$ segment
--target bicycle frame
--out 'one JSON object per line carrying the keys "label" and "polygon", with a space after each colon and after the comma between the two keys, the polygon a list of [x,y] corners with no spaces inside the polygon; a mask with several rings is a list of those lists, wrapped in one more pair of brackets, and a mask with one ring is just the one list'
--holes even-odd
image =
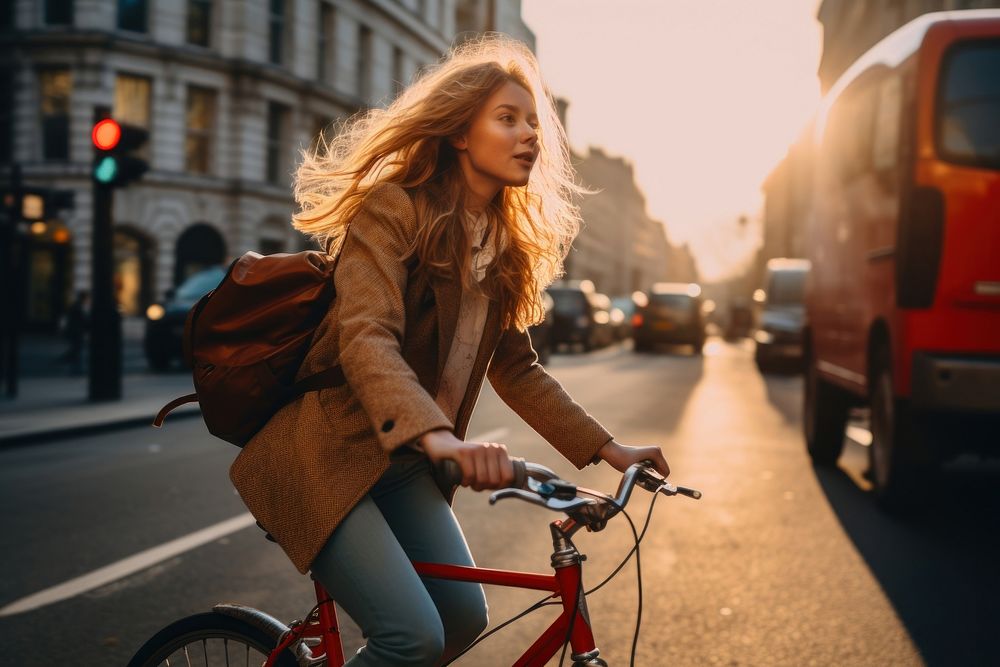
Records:
{"label": "bicycle frame", "polygon": [[[550,525],[554,548],[551,560],[555,574],[543,574],[433,563],[412,562],[418,575],[442,579],[552,592],[554,599],[561,598],[563,609],[561,614],[515,662],[514,667],[543,667],[562,647],[572,624],[570,639],[573,660],[585,664],[601,665],[592,630],[585,596],[582,590],[582,557],[569,538],[580,526],[571,519],[553,521]],[[317,599],[317,612],[304,622],[295,624],[269,657],[264,667],[271,667],[282,651],[301,640],[310,649],[313,660],[326,656],[328,667],[340,667],[345,661],[334,602],[319,582],[314,582]],[[574,605],[579,595],[579,606]]]}

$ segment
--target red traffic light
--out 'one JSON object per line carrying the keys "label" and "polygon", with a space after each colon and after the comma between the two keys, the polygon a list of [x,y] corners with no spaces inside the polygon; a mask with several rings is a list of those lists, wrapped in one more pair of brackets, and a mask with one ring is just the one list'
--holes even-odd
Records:
{"label": "red traffic light", "polygon": [[122,131],[120,125],[113,119],[108,118],[100,121],[93,127],[92,134],[92,139],[94,146],[100,150],[109,151],[116,147],[121,139]]}

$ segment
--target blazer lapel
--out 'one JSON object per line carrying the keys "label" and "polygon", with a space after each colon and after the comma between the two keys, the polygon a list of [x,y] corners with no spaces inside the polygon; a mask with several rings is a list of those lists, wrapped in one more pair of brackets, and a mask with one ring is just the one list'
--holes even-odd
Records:
{"label": "blazer lapel", "polygon": [[495,301],[490,301],[483,333],[463,400],[456,419],[456,434],[461,434],[460,437],[464,439],[468,425],[475,407],[486,372],[491,361],[501,334],[499,304]]}
{"label": "blazer lapel", "polygon": [[456,278],[435,276],[431,280],[432,289],[434,293],[438,322],[438,351],[437,364],[435,376],[436,382],[435,386],[439,386],[445,362],[449,353],[457,325],[461,302],[461,283]]}

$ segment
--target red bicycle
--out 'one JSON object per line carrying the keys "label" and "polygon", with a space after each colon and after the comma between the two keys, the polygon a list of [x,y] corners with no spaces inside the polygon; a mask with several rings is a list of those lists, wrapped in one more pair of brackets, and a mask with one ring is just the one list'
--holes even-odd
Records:
{"label": "red bicycle", "polygon": [[[487,637],[542,606],[561,604],[564,611],[514,663],[515,667],[542,667],[562,648],[561,665],[568,645],[573,667],[608,667],[596,646],[585,597],[612,579],[635,553],[639,575],[639,608],[632,648],[633,663],[641,616],[641,574],[638,549],[652,514],[655,496],[640,534],[624,510],[636,485],[654,493],[701,498],[700,491],[670,484],[646,462],[632,465],[623,475],[615,497],[579,486],[559,478],[552,470],[540,465],[515,459],[515,486],[493,492],[489,503],[512,497],[567,515],[549,524],[553,542],[551,564],[555,574],[542,574],[432,563],[412,562],[418,575],[459,581],[546,591],[548,596],[479,638],[452,662]],[[180,619],[161,630],[142,646],[129,663],[129,667],[152,667],[179,665],[263,665],[267,667],[337,667],[345,663],[334,601],[320,584],[314,580],[316,604],[303,620],[286,625],[258,609],[235,604],[218,604],[209,612]],[[583,587],[582,567],[585,559],[570,539],[580,528],[598,532],[618,513],[624,513],[631,526],[636,544],[622,562],[602,583],[586,592]],[[461,473],[455,462],[447,461],[438,470],[448,479],[461,480]]]}

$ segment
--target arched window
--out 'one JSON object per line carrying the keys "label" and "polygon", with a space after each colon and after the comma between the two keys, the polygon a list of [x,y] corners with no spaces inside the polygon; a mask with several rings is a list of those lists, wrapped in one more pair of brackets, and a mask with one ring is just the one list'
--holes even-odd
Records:
{"label": "arched window", "polygon": [[226,257],[226,250],[225,243],[220,233],[213,227],[204,223],[196,223],[187,228],[178,239],[175,250],[174,286],[176,286],[192,275],[209,267],[224,264]]}

